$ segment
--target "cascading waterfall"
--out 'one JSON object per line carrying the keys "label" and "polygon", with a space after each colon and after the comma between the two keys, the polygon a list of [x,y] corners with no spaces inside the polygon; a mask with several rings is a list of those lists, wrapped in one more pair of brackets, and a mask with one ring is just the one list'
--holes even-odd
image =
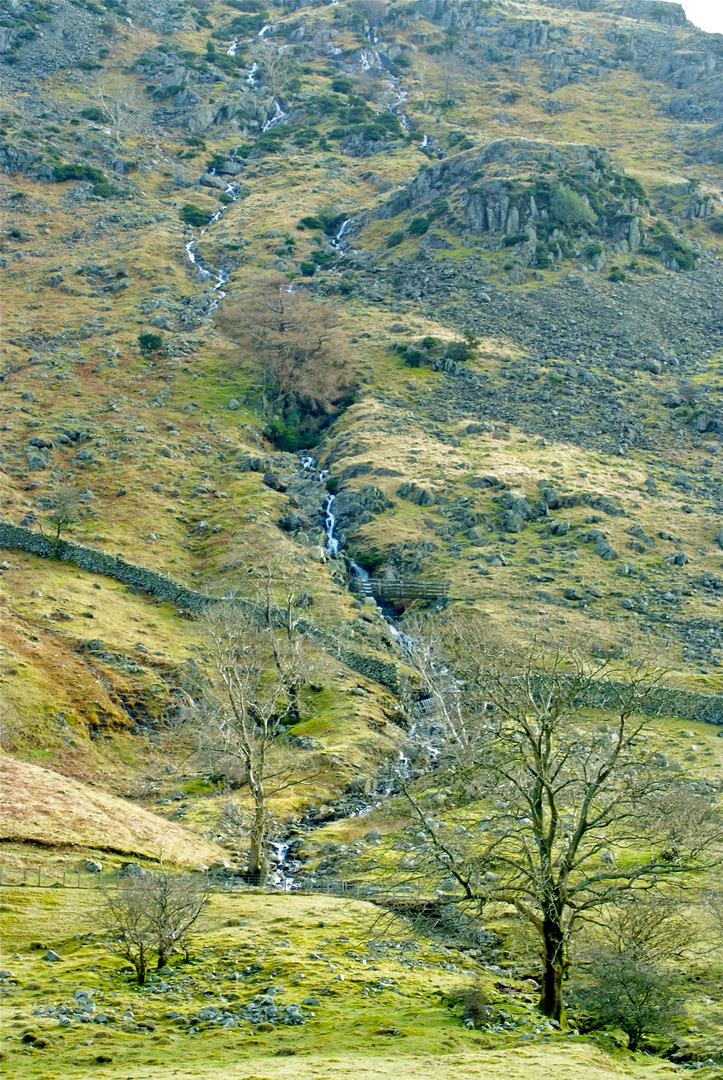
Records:
{"label": "cascading waterfall", "polygon": [[268,131],[287,117],[288,115],[281,107],[278,101],[274,100],[275,111],[274,116],[267,120],[262,129],[264,133]]}
{"label": "cascading waterfall", "polygon": [[[207,315],[215,310],[219,303],[226,295],[224,288],[229,279],[229,271],[223,267],[211,270],[204,266],[195,251],[196,243],[206,232],[209,227],[219,220],[228,207],[223,205],[210,219],[208,225],[200,230],[197,236],[186,243],[185,248],[189,262],[196,267],[198,274],[203,280],[214,279],[214,284],[211,291],[212,295],[207,311]],[[234,202],[238,199],[240,189],[238,184],[229,183],[225,190]]]}
{"label": "cascading waterfall", "polygon": [[331,246],[340,251],[342,247],[342,240],[347,229],[351,223],[351,219],[345,219],[334,238],[331,241]]}
{"label": "cascading waterfall", "polygon": [[[282,839],[270,843],[274,865],[270,877],[271,884],[281,890],[289,892],[300,886],[294,876],[302,864],[295,858],[293,841]],[[363,818],[382,805],[382,800],[396,793],[398,789],[394,774],[380,781],[373,796],[355,811],[352,816]],[[429,762],[433,765],[441,752],[435,741],[435,731],[441,727],[432,719],[425,732],[421,733],[419,720],[409,728],[409,737],[417,739],[427,753]],[[329,492],[324,499],[325,530],[327,539],[327,549],[332,557],[338,558],[340,554],[340,543],[335,534],[337,520],[333,508],[336,496]],[[391,634],[403,650],[409,652],[417,643],[413,638],[396,627],[389,616],[382,611],[382,616]],[[306,455],[300,458],[300,470],[305,474],[311,474],[322,484],[329,475],[329,470],[318,470],[314,456]],[[399,750],[395,770],[396,775],[406,777],[411,775],[412,763],[403,750]],[[369,574],[353,560],[349,559],[348,564],[351,571],[360,581],[369,580]]]}

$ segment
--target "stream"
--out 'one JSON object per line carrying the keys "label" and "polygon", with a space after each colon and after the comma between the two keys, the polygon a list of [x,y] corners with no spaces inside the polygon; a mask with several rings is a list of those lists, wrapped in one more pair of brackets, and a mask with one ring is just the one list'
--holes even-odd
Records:
{"label": "stream", "polygon": [[[298,822],[290,825],[285,836],[271,840],[269,884],[276,889],[288,892],[303,885],[295,877],[302,865],[294,853],[307,831],[320,827],[322,823],[302,817]],[[197,243],[239,197],[240,185],[230,182],[225,189],[232,202],[219,208],[204,227],[184,245],[188,259],[202,280],[213,280],[206,314],[211,314],[226,295],[225,288],[231,272],[225,267],[212,268],[205,265],[196,252]],[[323,508],[327,550],[333,559],[341,557],[339,540],[335,534],[337,521],[334,512],[335,494],[327,493],[324,498]],[[374,793],[363,800],[360,796],[359,805],[351,811],[354,816],[365,817],[381,804],[381,799],[394,793],[395,785],[393,777],[378,782]],[[400,87],[398,79],[385,71],[387,85],[396,95],[394,103],[387,108],[397,115],[404,130],[410,131],[408,119],[401,108],[408,95]],[[361,50],[362,71],[377,67],[384,69],[375,45],[379,38],[374,31],[372,48]],[[316,471],[316,480],[323,483],[329,475],[328,470],[318,470],[314,457],[304,455],[300,461],[300,472],[306,476]],[[403,649],[408,649],[413,640],[397,628],[389,614],[380,608],[390,633]],[[266,133],[288,116],[278,101],[274,101],[275,113],[264,124],[262,131]],[[344,220],[330,245],[342,252],[344,235],[352,222],[350,218]],[[369,574],[352,559],[344,556],[352,575],[361,582],[369,579]],[[258,65],[253,62],[245,80],[255,87]],[[397,766],[407,773],[410,764],[401,750]],[[240,41],[235,37],[228,46],[227,54],[233,57]],[[349,798],[338,816],[349,816]],[[269,25],[263,27],[257,36],[262,39],[269,29]],[[417,724],[412,724],[409,737],[415,736]],[[435,752],[431,741],[428,749],[433,759]]]}
{"label": "stream", "polygon": [[[204,265],[196,253],[196,244],[212,225],[219,220],[228,207],[224,204],[210,219],[207,225],[199,230],[198,236],[194,237],[186,243],[185,248],[189,262],[195,267],[200,277],[205,280],[215,279],[211,291],[211,298],[205,314],[209,314],[215,310],[219,303],[226,295],[224,288],[229,279],[229,271],[225,268],[210,269]],[[241,187],[235,183],[229,183],[224,190],[231,198],[233,202],[237,201]],[[215,175],[215,171],[212,170],[211,175]]]}
{"label": "stream", "polygon": [[[320,822],[310,815],[303,815],[298,821],[290,824],[284,836],[270,842],[272,864],[268,881],[273,888],[288,892],[298,888],[313,886],[313,879],[297,880],[297,874],[304,866],[295,853],[308,833],[323,826],[330,817]],[[397,789],[393,772],[408,776],[412,764],[400,748],[394,769],[387,778],[378,778],[373,792],[365,796],[345,796],[337,817],[365,817],[382,805],[383,799],[393,795]],[[426,716],[422,714],[410,724],[409,735],[425,752],[429,768],[433,768],[439,756],[443,727],[432,715]],[[351,559],[341,554],[339,539],[335,534],[337,521],[334,512],[335,494],[327,493],[324,498],[323,507],[327,551],[333,559],[344,558],[353,576],[361,582],[369,580],[369,573]],[[390,633],[406,653],[416,644],[415,640],[396,626],[390,613],[380,606],[380,611]],[[315,458],[307,455],[301,457],[299,471],[306,478],[312,477],[322,484],[329,476],[328,470],[319,470]],[[349,807],[355,800],[357,805]]]}

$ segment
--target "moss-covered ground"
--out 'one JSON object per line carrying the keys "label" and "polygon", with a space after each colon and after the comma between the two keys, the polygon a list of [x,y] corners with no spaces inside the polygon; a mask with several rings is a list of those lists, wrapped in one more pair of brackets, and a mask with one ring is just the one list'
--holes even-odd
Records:
{"label": "moss-covered ground", "polygon": [[[553,1032],[536,1015],[529,983],[521,976],[499,988],[490,972],[481,974],[496,1011],[507,1019],[506,1033],[497,1035],[466,1028],[451,1001],[457,988],[477,975],[476,962],[446,941],[412,937],[401,922],[375,930],[380,911],[367,903],[333,897],[214,893],[188,964],[177,961],[141,989],[130,982],[122,961],[104,951],[97,915],[99,890],[15,888],[2,889],[2,918],[6,945],[3,1014],[3,1059],[13,1075],[31,1078],[154,1077],[322,1078],[343,1076],[350,1068],[361,1075],[402,1078],[507,1077],[542,1080],[559,1073],[580,1080],[601,1080],[605,1077],[677,1075],[677,1068],[656,1058],[622,1052],[611,1039],[599,1045],[593,1040]],[[271,985],[279,1002],[301,1004],[305,1024],[262,1029],[247,1022],[225,1029],[198,1016],[207,1007],[233,1013]],[[71,1001],[76,990],[89,991],[106,1024],[72,1022],[68,1028],[34,1011]],[[55,949],[62,959],[53,963],[44,959],[46,948]],[[46,1044],[41,1046],[21,1041],[29,1032]]]}

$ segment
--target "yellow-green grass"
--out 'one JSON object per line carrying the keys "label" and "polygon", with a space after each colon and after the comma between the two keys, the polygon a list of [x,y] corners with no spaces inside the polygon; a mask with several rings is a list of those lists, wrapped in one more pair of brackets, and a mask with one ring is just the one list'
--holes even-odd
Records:
{"label": "yellow-green grass", "polygon": [[[337,470],[356,462],[382,462],[400,475],[373,479],[396,505],[360,530],[355,542],[384,552],[394,544],[435,540],[438,549],[424,559],[418,577],[451,580],[450,595],[476,600],[478,610],[505,627],[517,622],[522,635],[551,620],[567,627],[560,636],[616,639],[622,633],[635,635],[635,649],[656,653],[682,677],[689,667],[683,660],[680,646],[660,647],[653,636],[642,636],[637,629],[639,619],[620,603],[648,589],[677,589],[676,617],[717,619],[722,602],[713,590],[689,589],[688,582],[706,572],[720,574],[721,552],[715,540],[716,518],[705,505],[692,515],[682,509],[684,497],[661,478],[657,495],[650,496],[643,483],[658,464],[650,452],[627,461],[562,443],[540,446],[538,441],[511,427],[506,438],[495,437],[495,432],[466,435],[461,427],[447,425],[448,431],[461,437],[459,446],[451,448],[428,432],[416,418],[407,415],[403,430],[397,434],[387,426],[396,414],[394,408],[369,398],[348,410],[327,444]],[[460,530],[453,539],[462,546],[462,557],[449,555],[443,540],[437,540],[434,527],[445,522],[432,507],[419,507],[396,494],[403,481],[414,482],[438,496],[465,497],[491,519],[496,514],[493,489],[471,489],[466,480],[489,473],[534,500],[542,479],[563,490],[594,492],[620,499],[627,513],[621,517],[600,514],[583,505],[555,512],[555,518],[567,520],[585,532],[593,515],[619,556],[618,561],[602,561],[590,543],[559,544],[535,523],[516,535],[490,535],[488,545],[476,546]],[[604,596],[589,601],[588,612],[571,604],[541,608],[530,593],[530,574],[545,575],[548,569],[555,572],[554,580],[533,585],[533,593],[542,588],[562,602],[565,587],[600,586]],[[637,522],[654,541],[645,554],[632,550],[630,528]],[[721,689],[721,675],[715,669],[694,677],[701,689]],[[663,565],[664,556],[683,549],[691,561],[684,569]],[[499,550],[510,564],[487,569],[483,555]],[[615,572],[625,561],[643,569],[648,577],[621,576]],[[366,474],[346,483],[360,488],[370,477]],[[661,530],[676,537],[676,542],[660,539]],[[599,615],[614,615],[614,621],[600,622]],[[482,577],[471,562],[487,571]]]}
{"label": "yellow-green grass", "polygon": [[3,842],[32,844],[44,847],[86,848],[155,859],[162,857],[169,862],[186,866],[209,865],[223,857],[223,850],[176,823],[169,822],[145,809],[100,790],[34,765],[1,754],[0,765],[4,802],[0,811],[0,838]]}
{"label": "yellow-green grass", "polygon": [[[385,927],[384,939],[375,950],[373,926],[380,911],[369,904],[323,896],[265,895],[251,892],[212,896],[202,931],[193,944],[190,965],[173,961],[173,974],[163,976],[166,993],[139,991],[121,971],[124,962],[108,956],[99,940],[98,890],[3,888],[2,915],[15,991],[4,1006],[4,1054],[15,1075],[31,1077],[164,1077],[313,1078],[339,1077],[349,1070],[374,1077],[451,1079],[460,1075],[545,1079],[558,1073],[583,1080],[600,1080],[604,1077],[676,1074],[669,1062],[619,1053],[612,1056],[584,1040],[549,1034],[526,1042],[464,1029],[459,1016],[448,1012],[445,994],[475,977],[476,965],[451,947],[420,939],[413,950],[404,926]],[[280,1001],[299,1002],[311,995],[321,1004],[301,1008],[311,1015],[304,1026],[221,1030],[199,1019],[192,1035],[182,1021],[165,1016],[173,1009],[184,1018],[195,1016],[208,1004],[244,1004],[269,984],[285,987]],[[94,991],[97,1009],[119,1018],[114,1024],[59,1027],[57,1020],[33,1016],[33,1009],[44,1003],[68,1001],[77,987]],[[481,976],[496,1004],[523,1019],[531,1035],[536,1027],[535,1013],[522,991],[512,998],[494,989],[490,975]],[[27,1030],[48,1041],[44,1048],[34,1049],[20,1041]],[[254,962],[261,970],[230,982],[228,976]],[[44,958],[43,948],[55,948],[62,960],[50,964]],[[153,1030],[133,1030],[139,1022],[153,1025]],[[129,1006],[134,1016],[122,1019]]]}

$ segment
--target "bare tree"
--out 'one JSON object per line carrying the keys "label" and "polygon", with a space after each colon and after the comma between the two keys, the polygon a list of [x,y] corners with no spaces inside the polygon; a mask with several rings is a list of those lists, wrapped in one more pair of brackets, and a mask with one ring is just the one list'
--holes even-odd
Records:
{"label": "bare tree", "polygon": [[254,48],[253,57],[259,68],[263,82],[271,96],[275,99],[282,95],[292,76],[292,63],[290,57],[276,45],[265,39],[260,39]]}
{"label": "bare tree", "polygon": [[241,764],[252,802],[248,868],[249,877],[260,884],[264,884],[268,871],[267,849],[270,820],[269,800],[288,789],[309,784],[323,772],[315,762],[300,761],[298,753],[279,741],[292,705],[288,697],[290,673],[294,668],[277,633],[273,612],[258,619],[244,610],[240,603],[229,601],[217,604],[199,620],[209,644],[216,682],[215,693],[196,703],[187,718],[187,726],[193,734],[201,759],[223,765],[233,761]]}
{"label": "bare tree", "polygon": [[437,67],[427,53],[417,50],[413,55],[412,70],[417,83],[422,100],[422,111],[426,113],[429,109],[429,98],[437,77]]}
{"label": "bare tree", "polygon": [[[534,645],[525,651],[494,650],[473,634],[451,631],[442,650],[439,642],[417,647],[410,655],[431,706],[431,734],[416,726],[422,766],[406,777],[401,769],[397,780],[415,818],[413,855],[406,857],[405,865],[428,880],[433,871],[446,876],[461,901],[481,909],[489,900],[510,904],[535,929],[542,947],[541,1010],[564,1025],[563,979],[570,963],[569,944],[577,927],[637,887],[649,889],[665,881],[682,888],[710,864],[712,846],[721,835],[720,819],[710,799],[655,763],[650,746],[650,722],[641,712],[660,681],[660,673],[643,665],[623,667],[564,650],[550,652]],[[585,715],[585,707],[606,700],[604,720]],[[429,771],[429,743],[435,744],[436,767]]]}
{"label": "bare tree", "polygon": [[383,0],[356,0],[353,5],[354,9],[364,15],[370,27],[374,28],[382,26],[388,13],[389,5]]}
{"label": "bare tree", "polygon": [[117,145],[121,145],[124,137],[139,131],[142,126],[142,113],[147,110],[147,104],[136,84],[131,82],[119,88],[110,89],[104,86],[99,88],[97,96]]}
{"label": "bare tree", "polygon": [[598,931],[587,943],[581,957],[586,977],[576,996],[595,1025],[620,1027],[628,1036],[630,1050],[637,1050],[643,1036],[666,1031],[673,1013],[679,1010],[681,991],[670,968],[670,961],[680,961],[696,936],[689,918],[684,918],[672,897],[637,889],[610,910],[601,912],[602,918]]}
{"label": "bare tree", "polygon": [[353,380],[347,340],[334,307],[330,304],[313,301],[303,289],[289,293],[287,283],[264,282],[248,288],[225,303],[216,316],[221,327],[244,347],[252,347],[254,357],[261,365],[268,388],[278,409],[286,416],[294,412],[301,415],[301,430],[312,430],[337,412],[351,393]]}
{"label": "bare tree", "polygon": [[258,609],[264,634],[268,641],[275,668],[285,692],[287,716],[290,723],[295,724],[301,720],[301,708],[300,693],[309,676],[310,667],[305,630],[306,620],[304,616],[307,595],[298,588],[298,580],[288,562],[263,560],[252,571],[253,592],[258,602]]}
{"label": "bare tree", "polygon": [[153,936],[146,883],[140,878],[124,878],[117,887],[106,891],[104,906],[100,913],[101,923],[109,936],[108,946],[111,951],[119,954],[132,964],[139,986],[146,982],[147,971],[153,948]]}
{"label": "bare tree", "polygon": [[153,928],[158,970],[163,968],[174,953],[184,951],[187,960],[189,940],[209,895],[210,887],[208,879],[202,874],[173,873],[162,868],[160,872],[153,875],[152,886],[151,924]]}
{"label": "bare tree", "polygon": [[[62,534],[69,526],[77,521],[80,515],[80,490],[72,485],[61,485],[53,495],[51,507],[46,518],[48,524],[55,533],[49,537],[52,547],[52,554],[56,558]],[[45,534],[41,524],[41,531]]]}
{"label": "bare tree", "polygon": [[467,66],[453,52],[445,55],[440,64],[439,70],[442,94],[442,105],[448,107],[455,104],[464,97],[465,89],[467,84],[468,72]]}
{"label": "bare tree", "polygon": [[101,918],[109,937],[109,947],[129,961],[134,967],[138,984],[144,984],[151,958],[155,953],[158,969],[163,968],[173,954],[181,949],[187,950],[190,936],[200,916],[209,894],[209,883],[205,876],[170,872],[162,866],[159,872],[144,871],[137,876],[124,878],[117,887],[106,890]]}

